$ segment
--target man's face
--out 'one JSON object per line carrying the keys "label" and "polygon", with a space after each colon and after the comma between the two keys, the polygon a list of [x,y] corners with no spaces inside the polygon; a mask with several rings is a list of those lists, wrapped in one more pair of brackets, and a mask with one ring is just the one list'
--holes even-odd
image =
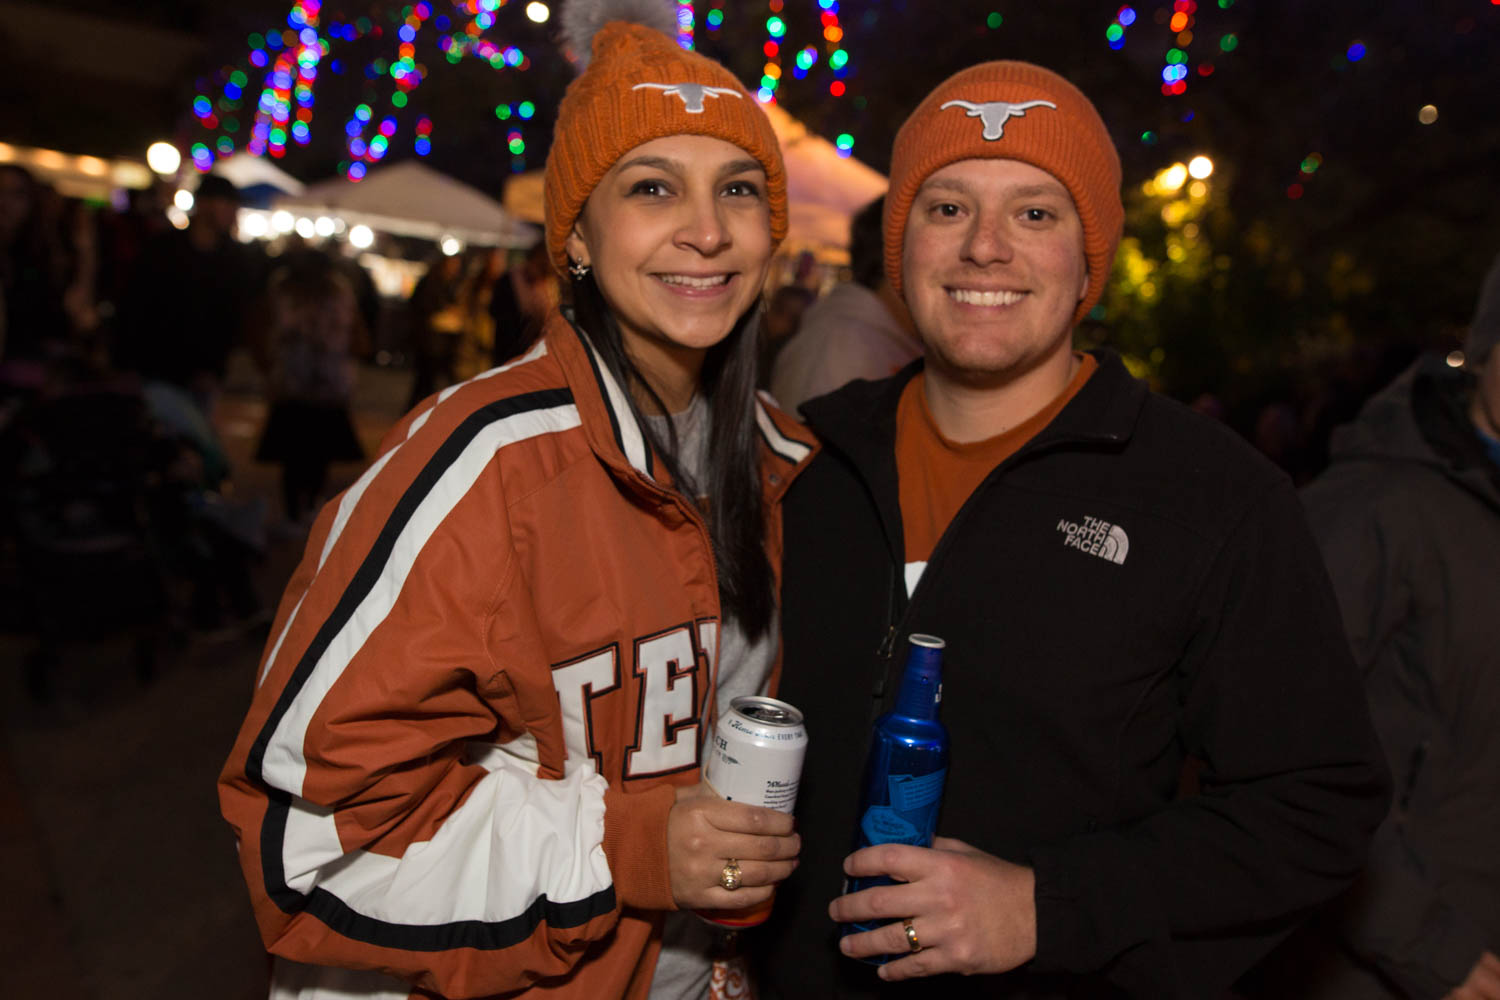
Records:
{"label": "man's face", "polygon": [[932,366],[955,380],[981,384],[1007,380],[1071,350],[1072,317],[1088,283],[1081,222],[1069,193],[1056,177],[1027,163],[1003,159],[968,159],[948,165],[929,176],[915,195],[905,231],[902,270],[904,295]]}

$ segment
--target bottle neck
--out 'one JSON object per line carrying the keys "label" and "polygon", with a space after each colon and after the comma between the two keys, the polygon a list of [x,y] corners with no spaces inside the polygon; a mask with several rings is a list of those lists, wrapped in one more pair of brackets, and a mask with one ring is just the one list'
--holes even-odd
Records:
{"label": "bottle neck", "polygon": [[938,697],[941,680],[939,673],[907,668],[903,675],[894,708],[896,714],[921,720],[936,720],[938,716]]}

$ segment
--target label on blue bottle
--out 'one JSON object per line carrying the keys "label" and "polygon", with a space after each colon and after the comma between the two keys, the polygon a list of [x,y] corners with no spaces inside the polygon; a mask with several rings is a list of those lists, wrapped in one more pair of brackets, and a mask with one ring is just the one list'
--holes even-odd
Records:
{"label": "label on blue bottle", "polygon": [[861,831],[869,845],[892,843],[926,846],[936,825],[936,814],[940,804],[946,768],[924,775],[890,775],[886,778],[891,805],[871,806],[861,818]]}
{"label": "label on blue bottle", "polygon": [[929,774],[919,776],[913,775],[888,775],[888,785],[890,801],[899,810],[904,813],[911,813],[922,810],[938,801],[943,791],[946,769],[940,769]]}

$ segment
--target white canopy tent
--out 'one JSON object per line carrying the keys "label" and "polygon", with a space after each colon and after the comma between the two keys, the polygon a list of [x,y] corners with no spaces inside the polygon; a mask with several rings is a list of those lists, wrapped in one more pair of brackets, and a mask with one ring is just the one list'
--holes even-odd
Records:
{"label": "white canopy tent", "polygon": [[[788,176],[789,231],[784,250],[847,250],[850,218],[861,208],[886,192],[888,178],[854,158],[841,156],[834,144],[808,131],[804,125],[776,105],[764,105],[782,149]],[[543,172],[534,171],[510,177],[504,192],[504,207],[515,217],[541,225],[543,221]]]}
{"label": "white canopy tent", "polygon": [[789,227],[787,246],[790,250],[837,248],[848,249],[850,219],[860,209],[885,193],[889,179],[855,158],[841,156],[833,143],[809,131],[802,123],[776,105],[763,105],[779,140],[788,177]]}
{"label": "white canopy tent", "polygon": [[379,232],[438,240],[451,236],[472,245],[520,248],[535,244],[539,234],[482,192],[413,160],[373,169],[358,183],[339,177],[308,186],[301,194],[278,197],[273,206],[302,215],[327,215],[339,218],[349,225],[363,224]]}
{"label": "white canopy tent", "polygon": [[268,188],[288,195],[302,195],[306,185],[278,167],[267,158],[240,151],[217,161],[211,172],[224,177],[241,189]]}

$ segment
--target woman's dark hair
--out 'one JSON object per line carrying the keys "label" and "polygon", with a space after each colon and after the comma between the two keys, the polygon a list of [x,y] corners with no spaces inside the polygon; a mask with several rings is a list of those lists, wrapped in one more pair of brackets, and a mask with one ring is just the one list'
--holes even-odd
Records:
{"label": "woman's dark hair", "polygon": [[627,355],[619,327],[592,275],[570,280],[576,323],[586,332],[607,368],[625,388],[628,401],[648,444],[685,497],[703,493],[710,498],[706,516],[716,564],[720,601],[725,618],[733,618],[749,638],[756,639],[769,629],[774,608],[773,577],[764,546],[764,515],[758,465],[755,389],[758,336],[759,301],[739,319],[728,336],[708,350],[700,375],[699,391],[707,400],[710,416],[710,437],[703,483],[697,481],[681,467],[675,427],[667,421],[668,439],[661,441],[635,402],[636,390],[647,396],[661,413],[668,412],[661,399]]}

